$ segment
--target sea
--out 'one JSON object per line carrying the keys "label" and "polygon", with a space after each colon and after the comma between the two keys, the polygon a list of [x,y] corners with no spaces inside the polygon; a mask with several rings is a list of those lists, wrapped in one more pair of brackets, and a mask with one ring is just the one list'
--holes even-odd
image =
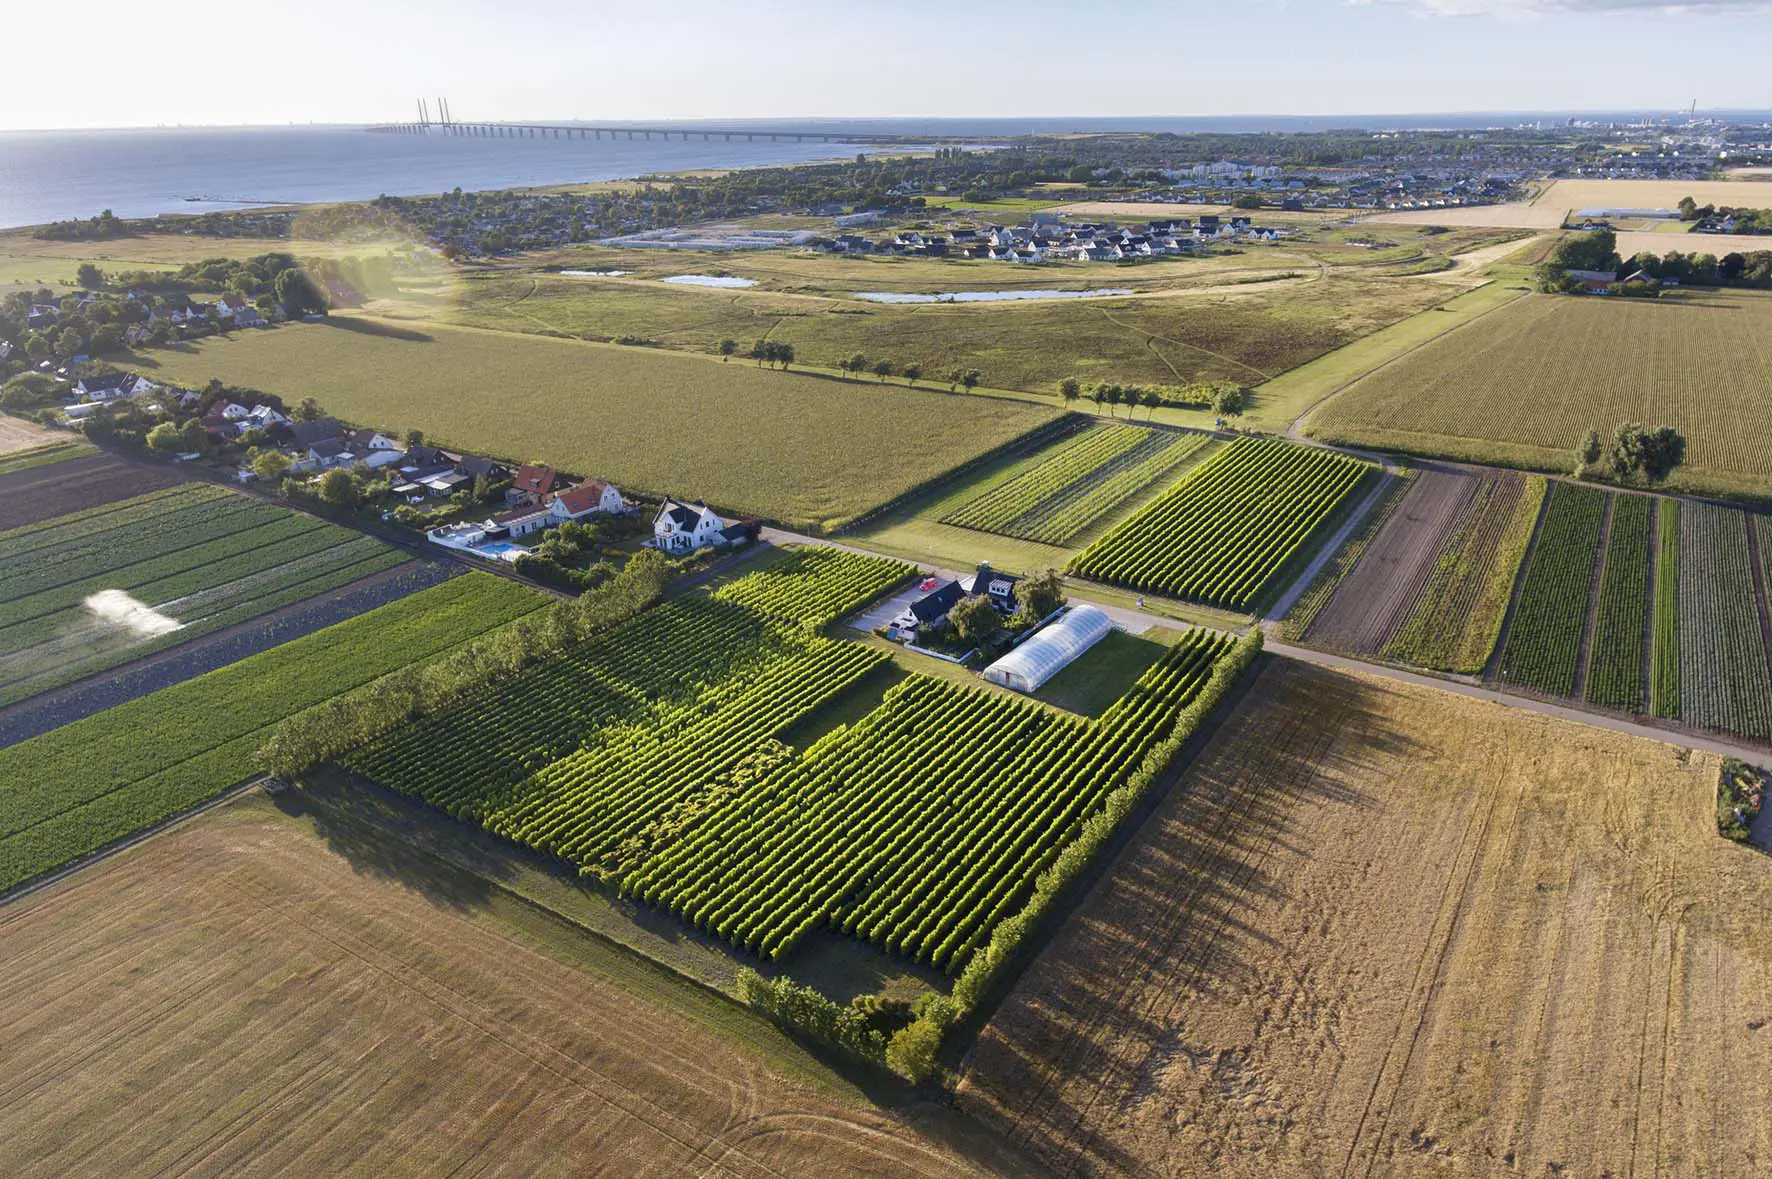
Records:
{"label": "sea", "polygon": [[[0,132],[0,229],[96,215],[104,209],[125,217],[432,193],[589,182],[692,169],[782,165],[845,157],[876,148],[850,142],[744,140],[493,138],[372,133],[362,125]],[[1508,127],[1531,124],[1552,125],[1571,117],[1622,122],[1664,112],[1448,114],[1444,115],[846,119],[666,121],[649,126],[696,132],[750,129],[835,135],[990,137],[1099,131],[1202,132],[1305,131],[1357,127],[1370,130]]]}

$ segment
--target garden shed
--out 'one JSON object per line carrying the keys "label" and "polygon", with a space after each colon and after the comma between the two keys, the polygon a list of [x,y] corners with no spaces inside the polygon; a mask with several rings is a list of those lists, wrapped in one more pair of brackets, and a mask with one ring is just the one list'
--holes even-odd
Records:
{"label": "garden shed", "polygon": [[984,669],[982,676],[986,681],[1026,693],[1032,693],[1109,633],[1114,626],[1107,615],[1095,607],[1080,605],[1071,608],[1062,616],[1016,648]]}

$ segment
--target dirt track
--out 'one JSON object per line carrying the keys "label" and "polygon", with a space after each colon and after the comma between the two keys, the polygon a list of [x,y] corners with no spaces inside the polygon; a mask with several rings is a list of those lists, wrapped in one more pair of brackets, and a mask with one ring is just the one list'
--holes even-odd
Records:
{"label": "dirt track", "polygon": [[1772,1072],[1772,859],[1715,837],[1710,810],[1717,761],[1649,742],[1377,679],[1273,660],[1245,703],[999,1010],[972,1053],[962,1089],[963,1107],[997,1122],[1067,1175],[1742,1175],[1766,1172],[1772,1151],[1764,1097]]}
{"label": "dirt track", "polygon": [[730,1005],[596,944],[485,883],[336,826],[319,831],[250,795],[0,910],[0,1130],[7,1176],[126,1175],[635,1175],[639,1176],[962,1175],[1025,1170],[951,1112],[920,1105],[895,1114],[810,1083],[827,1072],[771,1029]]}

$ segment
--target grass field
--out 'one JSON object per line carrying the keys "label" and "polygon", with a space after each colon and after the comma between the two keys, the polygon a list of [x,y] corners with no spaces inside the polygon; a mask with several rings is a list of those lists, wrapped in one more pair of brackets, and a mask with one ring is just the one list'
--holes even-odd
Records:
{"label": "grass field", "polygon": [[804,527],[833,526],[1052,419],[1052,410],[999,399],[830,379],[650,350],[440,326],[417,332],[365,318],[336,316],[331,321],[206,341],[185,351],[158,350],[143,360],[146,370],[199,386],[211,376],[276,392],[289,401],[312,395],[332,414],[385,428],[421,428],[430,440],[608,479],[624,490],[702,499],[734,514],[752,514]]}
{"label": "grass field", "polygon": [[407,561],[407,555],[372,537],[206,484],[182,484],[167,490],[0,534],[0,706],[307,599]]}
{"label": "grass field", "polygon": [[1763,387],[1772,371],[1772,295],[1753,293],[1689,293],[1656,301],[1529,296],[1388,364],[1322,405],[1306,422],[1307,433],[1328,440],[1560,471],[1572,465],[1574,450],[1591,427],[1605,434],[1626,421],[1676,426],[1688,440],[1685,462],[1669,480],[1673,488],[1772,495],[1772,455],[1757,443],[1763,406],[1745,391]]}
{"label": "grass field", "polygon": [[1762,855],[1715,836],[1716,758],[1426,689],[1277,660],[998,1009],[966,1061],[960,1106],[990,1121],[1064,1175],[1289,1175],[1735,1175],[1757,1173],[1772,1154],[1772,1127],[1760,1114],[1772,1067],[1763,1029],[1772,988],[1772,876]]}
{"label": "grass field", "polygon": [[0,891],[179,812],[250,776],[252,757],[267,726],[352,688],[425,659],[542,605],[544,598],[516,583],[474,572],[263,653],[48,732],[0,752]]}
{"label": "grass field", "polygon": [[904,1101],[884,1109],[768,1023],[713,993],[661,972],[474,874],[299,798],[247,796],[7,908],[0,924],[0,973],[7,979],[0,1042],[10,1081],[0,1100],[8,1174],[19,1179],[167,1172],[190,1175],[528,1176],[604,1173],[650,1177],[830,1174],[924,1178],[1028,1173],[1029,1162],[962,1117],[933,1103]]}

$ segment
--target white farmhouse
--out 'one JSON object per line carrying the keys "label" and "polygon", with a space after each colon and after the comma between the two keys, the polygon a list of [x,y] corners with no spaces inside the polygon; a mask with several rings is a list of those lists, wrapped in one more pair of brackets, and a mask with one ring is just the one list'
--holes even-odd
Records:
{"label": "white farmhouse", "polygon": [[666,500],[661,505],[654,522],[653,547],[667,552],[682,553],[713,545],[721,539],[726,522],[703,503],[690,506]]}
{"label": "white farmhouse", "polygon": [[556,521],[579,520],[598,513],[617,514],[626,509],[622,495],[613,485],[597,480],[588,480],[576,486],[555,495],[549,508]]}

